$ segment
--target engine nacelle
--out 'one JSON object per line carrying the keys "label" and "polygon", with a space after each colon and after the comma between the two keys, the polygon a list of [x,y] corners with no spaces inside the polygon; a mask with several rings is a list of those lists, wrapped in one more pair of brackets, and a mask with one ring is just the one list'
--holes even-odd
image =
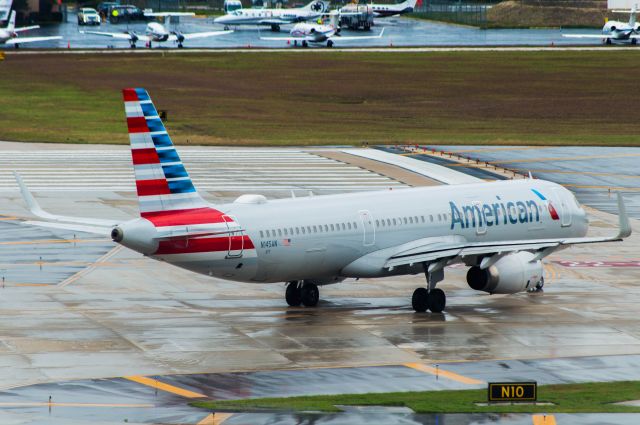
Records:
{"label": "engine nacelle", "polygon": [[524,291],[528,289],[533,288],[543,279],[543,268],[541,260],[530,262],[534,258],[534,254],[527,252],[520,252],[502,257],[487,269],[481,269],[477,266],[474,266],[469,269],[467,275],[467,282],[472,289],[483,291],[493,294],[510,294]]}
{"label": "engine nacelle", "polygon": [[146,255],[150,255],[157,251],[158,245],[158,241],[153,239],[156,235],[156,229],[151,222],[142,218],[131,220],[113,228],[111,234],[112,240],[131,249]]}

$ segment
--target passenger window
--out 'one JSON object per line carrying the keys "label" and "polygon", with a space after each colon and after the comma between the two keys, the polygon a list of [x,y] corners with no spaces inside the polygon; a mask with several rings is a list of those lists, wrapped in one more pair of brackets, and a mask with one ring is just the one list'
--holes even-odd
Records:
{"label": "passenger window", "polygon": [[306,234],[305,229],[305,227],[301,227],[302,233],[302,234]]}
{"label": "passenger window", "polygon": [[307,231],[310,235],[312,231],[311,230],[311,226],[307,226]]}
{"label": "passenger window", "polygon": [[270,237],[270,231],[268,230],[266,230],[266,236],[267,238]]}
{"label": "passenger window", "polygon": [[354,229],[357,229],[357,224],[355,221],[353,224]]}
{"label": "passenger window", "polygon": [[412,224],[413,224],[413,217],[409,217],[409,223]]}
{"label": "passenger window", "polygon": [[404,216],[403,221],[405,225],[408,224],[408,221],[406,217],[405,218]]}
{"label": "passenger window", "polygon": [[380,220],[376,220],[375,223],[376,227],[379,227],[380,226],[379,221]]}
{"label": "passenger window", "polygon": [[260,237],[263,238],[264,236],[262,229],[259,233],[260,233]]}
{"label": "passenger window", "polygon": [[388,226],[391,226],[391,220],[389,219],[386,220]]}
{"label": "passenger window", "polygon": [[328,233],[329,229],[328,225],[325,224],[324,227],[326,233],[327,231]]}
{"label": "passenger window", "polygon": [[301,232],[299,232],[299,227],[296,227],[295,230],[296,235],[297,235]]}
{"label": "passenger window", "polygon": [[281,229],[278,229],[278,236],[282,236],[282,232]]}
{"label": "passenger window", "polygon": [[335,230],[334,225],[335,224],[331,224],[330,226],[332,232],[333,231]]}
{"label": "passenger window", "polygon": [[288,234],[288,232],[286,228],[285,228],[283,232],[286,237]]}
{"label": "passenger window", "polygon": [[346,230],[346,226],[345,223],[342,223],[342,229],[343,231]]}
{"label": "passenger window", "polygon": [[395,226],[396,224],[396,220],[394,217],[392,220],[393,225]]}
{"label": "passenger window", "polygon": [[351,223],[347,223],[347,226],[350,231],[351,229]]}
{"label": "passenger window", "polygon": [[313,228],[313,232],[316,233],[317,233],[317,226],[314,225]]}
{"label": "passenger window", "polygon": [[434,220],[433,215],[429,215],[430,219],[430,222],[433,222]]}

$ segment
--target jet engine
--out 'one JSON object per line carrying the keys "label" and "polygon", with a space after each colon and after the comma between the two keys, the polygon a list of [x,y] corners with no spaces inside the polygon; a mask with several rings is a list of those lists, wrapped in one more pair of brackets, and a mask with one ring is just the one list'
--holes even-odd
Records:
{"label": "jet engine", "polygon": [[467,282],[472,289],[483,291],[493,294],[510,294],[524,291],[534,287],[542,281],[543,277],[543,269],[542,262],[538,260],[532,262],[535,255],[526,251],[507,255],[499,259],[492,265],[486,269],[482,269],[478,266],[474,266],[469,269],[467,275]]}

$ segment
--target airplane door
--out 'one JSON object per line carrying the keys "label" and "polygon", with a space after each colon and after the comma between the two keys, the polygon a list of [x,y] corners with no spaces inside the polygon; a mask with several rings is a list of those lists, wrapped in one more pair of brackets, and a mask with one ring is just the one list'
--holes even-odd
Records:
{"label": "airplane door", "polygon": [[375,227],[373,223],[373,219],[371,213],[367,210],[362,210],[358,212],[363,225],[363,246],[372,246],[375,242]]}
{"label": "airplane door", "polygon": [[572,216],[571,211],[566,198],[560,190],[559,188],[553,188],[554,198],[555,202],[551,206],[551,208],[555,207],[559,210],[558,213],[560,217],[561,225],[563,227],[567,227],[571,226],[572,222]]}
{"label": "airplane door", "polygon": [[233,218],[233,217],[227,215],[223,215],[222,217],[227,227],[228,231],[228,250],[226,258],[235,258],[242,257],[243,253],[244,245],[244,232]]}

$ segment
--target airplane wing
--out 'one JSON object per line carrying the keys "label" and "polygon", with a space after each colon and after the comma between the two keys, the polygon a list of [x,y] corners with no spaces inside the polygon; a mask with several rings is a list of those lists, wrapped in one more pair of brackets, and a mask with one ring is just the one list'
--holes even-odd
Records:
{"label": "airplane wing", "polygon": [[600,39],[607,38],[608,36],[604,34],[562,34],[563,37],[568,38],[595,38]]}
{"label": "airplane wing", "polygon": [[24,200],[32,214],[47,221],[27,221],[26,224],[36,225],[42,227],[58,228],[100,234],[110,234],[112,228],[121,222],[119,221],[67,216],[51,214],[43,210],[28,189],[19,173],[13,172]]}
{"label": "airplane wing", "polygon": [[[201,38],[214,37],[229,34],[234,32],[232,29],[227,31],[213,31],[205,32],[187,33],[183,33],[184,40],[198,39]],[[169,41],[177,41],[177,35],[172,33],[169,37]]]}
{"label": "airplane wing", "polygon": [[7,45],[11,45],[28,43],[62,39],[62,36],[48,36],[44,37],[20,37],[12,38],[4,42]]}
{"label": "airplane wing", "polygon": [[373,39],[378,39],[382,37],[384,32],[385,28],[382,28],[381,32],[377,35],[373,36],[341,36],[337,35],[330,38],[341,41],[352,41],[356,40]]}
{"label": "airplane wing", "polygon": [[[85,34],[91,34],[119,39],[126,40],[132,40],[132,34],[125,32],[119,33],[115,33],[95,31],[80,31],[80,33]],[[145,35],[140,35],[136,34],[137,40],[145,42],[145,41],[149,41],[149,37]]]}
{"label": "airplane wing", "polygon": [[260,26],[261,25],[282,25],[291,24],[292,22],[288,20],[279,19],[275,18],[269,18],[271,19],[266,19],[259,21]]}
{"label": "airplane wing", "polygon": [[462,258],[472,256],[485,256],[480,265],[481,269],[488,267],[492,264],[492,256],[499,258],[504,255],[516,252],[527,251],[535,254],[534,261],[540,260],[559,249],[565,248],[571,245],[620,241],[629,236],[632,232],[622,196],[618,193],[619,229],[617,235],[604,237],[556,238],[532,240],[521,240],[482,242],[468,242],[461,236],[451,236],[419,239],[415,241],[369,254],[355,262],[363,261],[369,264],[377,264],[384,269],[392,270],[396,267],[425,263],[429,265],[428,272],[439,269]]}
{"label": "airplane wing", "polygon": [[144,16],[151,17],[163,17],[182,16],[195,16],[196,14],[192,12],[152,12],[150,13],[144,13]]}
{"label": "airplane wing", "polygon": [[14,28],[13,31],[17,33],[18,32],[22,32],[34,29],[37,29],[41,27],[39,25],[35,25],[33,26]]}
{"label": "airplane wing", "polygon": [[261,40],[274,41],[303,41],[305,40],[310,41],[311,39],[304,37],[294,37],[290,36],[292,37],[260,37]]}

